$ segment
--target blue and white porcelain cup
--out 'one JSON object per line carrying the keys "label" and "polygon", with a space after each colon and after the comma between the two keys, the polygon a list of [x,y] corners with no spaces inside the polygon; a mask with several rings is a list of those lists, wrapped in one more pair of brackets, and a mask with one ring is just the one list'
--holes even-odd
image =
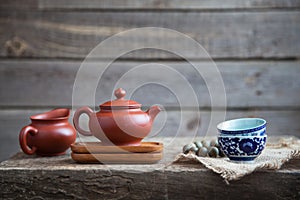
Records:
{"label": "blue and white porcelain cup", "polygon": [[230,160],[235,161],[240,161],[245,162],[252,161],[261,154],[265,146],[267,137],[266,132],[266,120],[259,118],[241,118],[239,119],[235,119],[223,122],[218,124],[217,128],[219,132],[218,141],[222,151]]}
{"label": "blue and white porcelain cup", "polygon": [[232,161],[243,162],[247,162],[252,161],[260,155],[265,147],[266,143],[267,135],[262,135],[264,136],[218,136],[218,142],[223,153]]}
{"label": "blue and white porcelain cup", "polygon": [[217,125],[217,128],[221,136],[231,135],[232,136],[262,136],[266,134],[266,122],[264,119],[258,118],[241,118],[239,119],[235,119],[223,122]]}

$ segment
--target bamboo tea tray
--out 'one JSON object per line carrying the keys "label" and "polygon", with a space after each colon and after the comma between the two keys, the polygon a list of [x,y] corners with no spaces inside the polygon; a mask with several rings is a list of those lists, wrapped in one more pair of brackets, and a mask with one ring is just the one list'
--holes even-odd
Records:
{"label": "bamboo tea tray", "polygon": [[148,164],[155,163],[162,159],[163,155],[163,144],[156,142],[142,142],[140,146],[107,146],[103,145],[99,142],[88,142],[84,143],[80,142],[72,145],[71,146],[72,153],[71,156],[73,160],[79,163],[102,163],[106,164],[113,163],[125,164],[129,163],[142,164]]}

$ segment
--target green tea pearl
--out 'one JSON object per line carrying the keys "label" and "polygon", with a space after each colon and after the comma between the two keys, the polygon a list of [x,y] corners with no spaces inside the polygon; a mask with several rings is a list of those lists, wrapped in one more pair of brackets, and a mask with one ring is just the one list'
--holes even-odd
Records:
{"label": "green tea pearl", "polygon": [[195,141],[194,144],[195,144],[197,148],[201,148],[203,146],[201,142],[199,141]]}
{"label": "green tea pearl", "polygon": [[226,156],[222,150],[220,148],[219,151],[219,156],[222,157],[226,157]]}
{"label": "green tea pearl", "polygon": [[209,148],[210,146],[210,141],[204,140],[202,142],[203,147]]}
{"label": "green tea pearl", "polygon": [[197,155],[201,157],[206,157],[208,152],[208,149],[206,147],[202,147],[197,151]]}
{"label": "green tea pearl", "polygon": [[215,139],[211,140],[211,144],[210,142],[211,146],[218,147],[219,147],[218,139]]}
{"label": "green tea pearl", "polygon": [[219,149],[216,147],[211,147],[211,149],[210,149],[208,154],[209,154],[210,157],[212,157],[216,158],[217,157],[219,153]]}
{"label": "green tea pearl", "polygon": [[191,151],[193,152],[197,152],[198,149],[194,143],[190,143],[186,145],[183,147],[183,153],[186,154]]}

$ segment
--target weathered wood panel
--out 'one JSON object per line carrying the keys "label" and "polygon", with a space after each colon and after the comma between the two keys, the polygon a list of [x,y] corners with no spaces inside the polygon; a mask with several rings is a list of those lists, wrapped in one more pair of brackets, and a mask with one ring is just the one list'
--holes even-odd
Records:
{"label": "weathered wood panel", "polygon": [[[129,29],[141,27],[162,27],[177,30],[197,40],[208,52],[214,58],[298,58],[300,54],[300,34],[300,11],[244,12],[156,12],[152,11],[146,12],[89,12],[85,11],[77,12],[53,11],[49,12],[35,11],[20,11],[2,10],[0,14],[0,56],[25,57],[74,58],[84,58],[94,47],[107,38],[115,34]],[[154,44],[162,41],[166,41],[166,47],[177,47],[183,50],[186,59],[200,59],[206,57],[186,47],[188,45],[180,38],[174,37],[167,34],[159,35],[155,31],[138,36],[127,37],[117,44],[113,44],[106,48],[106,52],[95,57],[106,58],[114,58],[114,53],[118,47],[126,48],[130,44],[141,45],[145,43]],[[161,51],[150,49],[135,51],[122,57],[126,58],[180,58],[176,55]]]}
{"label": "weathered wood panel", "polygon": [[[210,128],[208,128],[212,112],[200,110],[200,119],[199,117],[199,113],[192,111],[183,111],[182,113],[178,111],[169,111],[160,113],[154,123],[152,133],[148,136],[148,140],[154,140],[158,137],[171,137],[173,138],[185,136],[214,136],[217,134],[216,129],[216,125],[220,122],[218,118],[213,120]],[[6,159],[11,155],[19,150],[18,138],[19,132],[23,126],[28,125],[30,122],[29,116],[47,111],[49,109],[36,109],[34,110],[25,109],[21,110],[0,110],[0,161]],[[230,119],[244,117],[260,117],[265,118],[268,122],[267,134],[271,136],[278,135],[294,135],[300,137],[300,111],[275,111],[254,110],[250,111],[227,111],[226,115],[226,119]],[[87,129],[87,118],[83,117],[80,123],[83,128]],[[225,111],[220,111],[213,113],[221,117]],[[89,137],[87,139],[95,140],[95,138]],[[70,119],[71,124],[72,123],[73,114]]]}
{"label": "weathered wood panel", "polygon": [[[154,62],[157,63],[146,62],[116,62],[109,66],[101,78],[97,88],[95,99],[96,106],[106,101],[111,98],[114,88],[120,86],[129,91],[134,92],[132,98],[147,106],[154,104],[161,104],[167,107],[189,107],[194,105],[190,100],[194,96],[186,89],[189,83],[195,93],[195,99],[197,99],[200,107],[211,107],[211,101],[205,81],[197,71],[187,62]],[[291,62],[287,61],[273,62],[268,61],[238,62],[216,62],[222,76],[226,90],[227,106],[238,108],[242,107],[246,108],[251,107],[300,107],[300,81],[299,77],[300,71],[300,64],[297,60]],[[81,62],[73,61],[18,61],[11,60],[0,62],[0,106],[16,106],[20,107],[25,106],[68,106],[72,105],[72,95],[75,78]],[[90,70],[82,75],[83,84],[76,90],[83,99],[75,105],[89,105],[85,98],[88,94],[92,94],[95,87],[91,87],[92,81],[100,77],[95,72],[98,67],[103,66],[103,62],[89,62],[87,66]],[[200,72],[204,72],[208,67],[213,66],[208,62],[197,62]],[[168,73],[160,74],[162,70],[157,70],[156,64],[161,64],[159,67],[165,69]],[[216,77],[213,75],[208,75],[207,79],[216,82]],[[177,70],[178,74],[182,75],[187,80],[183,80],[179,75],[174,76],[174,70]],[[168,87],[157,85],[167,83]],[[142,67],[138,69],[134,67]],[[147,73],[143,72],[144,69]]]}
{"label": "weathered wood panel", "polygon": [[166,0],[162,1],[152,0],[125,0],[121,1],[115,0],[86,0],[83,2],[79,0],[26,0],[26,5],[20,0],[1,0],[0,9],[37,9],[41,10],[56,9],[81,9],[98,10],[113,9],[122,10],[126,9],[135,10],[150,10],[154,9],[161,10],[183,10],[187,9],[191,10],[198,9],[204,10],[211,9],[209,10],[216,9],[221,10],[230,9],[244,9],[277,8],[294,8],[300,6],[300,0],[246,0],[242,1],[238,0],[228,0],[222,3],[218,0],[206,0],[202,1],[192,0],[187,0],[183,1],[177,0]]}
{"label": "weathered wood panel", "polygon": [[[40,158],[33,156],[27,156],[21,153],[15,155],[13,158],[0,164],[0,182],[1,186],[0,195],[5,199],[32,199],[36,198],[43,199],[224,199],[224,197],[231,199],[299,199],[300,195],[298,186],[300,182],[299,160],[293,160],[285,165],[281,170],[263,170],[257,171],[245,177],[238,181],[234,181],[227,185],[220,176],[198,164],[190,164],[170,165],[166,162],[150,165],[82,165],[74,163],[71,159],[69,155],[49,158]],[[181,150],[177,146],[182,146],[186,140],[175,140],[177,145],[173,145],[173,154],[164,154],[170,160]]]}

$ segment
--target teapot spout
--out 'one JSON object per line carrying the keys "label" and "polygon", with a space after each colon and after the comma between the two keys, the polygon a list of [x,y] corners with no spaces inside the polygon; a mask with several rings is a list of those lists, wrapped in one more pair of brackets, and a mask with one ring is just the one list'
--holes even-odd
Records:
{"label": "teapot spout", "polygon": [[152,122],[154,120],[157,115],[161,110],[162,109],[158,106],[151,106],[147,112]]}

